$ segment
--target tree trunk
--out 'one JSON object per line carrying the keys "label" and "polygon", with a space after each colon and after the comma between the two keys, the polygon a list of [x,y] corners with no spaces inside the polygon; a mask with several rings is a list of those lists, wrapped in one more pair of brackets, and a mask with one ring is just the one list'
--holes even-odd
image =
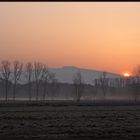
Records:
{"label": "tree trunk", "polygon": [[76,99],[77,97],[76,101],[79,102],[80,100],[79,91],[77,86],[77,95]]}
{"label": "tree trunk", "polygon": [[13,95],[13,101],[15,101],[16,91],[16,83],[14,84]]}
{"label": "tree trunk", "polygon": [[28,88],[29,99],[29,103],[31,100],[31,83],[29,81]]}
{"label": "tree trunk", "polygon": [[37,82],[36,87],[36,101],[38,101],[38,96],[39,86]]}
{"label": "tree trunk", "polygon": [[8,81],[6,79],[5,84],[5,101],[7,101],[8,97]]}
{"label": "tree trunk", "polygon": [[44,84],[43,97],[43,101],[45,101],[46,91],[46,85]]}

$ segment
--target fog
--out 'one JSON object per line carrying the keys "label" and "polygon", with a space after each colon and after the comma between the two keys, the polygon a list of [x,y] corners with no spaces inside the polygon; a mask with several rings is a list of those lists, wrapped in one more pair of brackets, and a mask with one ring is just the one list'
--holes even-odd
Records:
{"label": "fog", "polygon": [[[50,101],[57,100],[70,100],[78,102],[83,101],[100,101],[121,100],[125,100],[137,102],[139,100],[140,86],[140,65],[135,70],[135,76],[126,77],[122,77],[110,74],[106,71],[101,72],[85,70],[75,68],[67,67],[59,69],[59,74],[62,76],[58,78],[56,73],[51,71],[47,66],[48,65],[38,62],[34,63],[30,62],[25,65],[18,61],[11,62],[6,60],[1,62],[0,85],[0,97],[2,101],[5,97],[5,101],[10,100],[27,100],[31,101],[34,100],[39,101],[52,100]],[[85,81],[86,77],[88,79],[93,79],[91,83],[91,80],[89,83]],[[20,83],[23,79],[27,82]],[[91,73],[95,73],[94,77]],[[67,82],[64,83],[65,79]],[[97,73],[99,73],[98,75],[97,77]]]}
{"label": "fog", "polygon": [[[130,87],[108,87],[106,90],[105,96],[104,94],[101,87],[97,87],[92,85],[88,85],[84,84],[83,86],[82,84],[83,89],[80,94],[80,101],[112,101],[116,100],[121,101],[125,100],[130,101],[135,101],[135,98],[137,98],[137,102],[139,99],[139,95],[135,94],[135,89],[133,89]],[[44,86],[40,85],[39,90],[39,94],[38,101],[47,100],[45,101],[62,100],[70,101],[68,100],[75,101],[76,101],[76,93],[75,86],[72,84],[62,83],[58,83],[55,85],[48,84],[46,88],[45,98],[44,99],[43,92],[43,87]],[[16,97],[15,100],[20,100],[18,101],[25,100],[29,101],[28,88],[28,84],[21,84],[23,85],[18,84],[16,93]],[[31,92],[31,100],[34,101],[36,100],[36,88],[34,83],[32,83]],[[12,83],[9,84],[8,93],[8,100],[13,100],[13,87]],[[4,86],[1,82],[0,87],[0,100],[5,100],[5,91]]]}

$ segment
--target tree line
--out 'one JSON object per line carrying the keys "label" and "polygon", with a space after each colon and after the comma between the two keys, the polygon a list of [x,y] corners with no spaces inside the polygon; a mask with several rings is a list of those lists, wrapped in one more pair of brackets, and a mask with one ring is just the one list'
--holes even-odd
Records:
{"label": "tree line", "polygon": [[[103,95],[103,100],[107,99],[106,98],[106,94],[110,91],[113,93],[116,89],[121,89],[124,90],[126,92],[128,91],[132,93],[131,94],[135,102],[137,102],[138,99],[139,101],[140,89],[140,65],[138,65],[134,68],[133,72],[133,76],[128,77],[116,78],[109,78],[107,72],[102,72],[102,73],[99,78],[94,79],[94,85],[95,93],[99,88],[102,91]],[[80,70],[79,73],[78,71],[74,77],[73,81],[76,93],[76,99],[79,103],[81,96],[82,98],[82,93],[84,90],[84,84],[83,79],[81,75],[81,74]],[[123,89],[128,89],[126,90]]]}
{"label": "tree line", "polygon": [[17,84],[18,84],[21,77],[22,72],[24,72],[24,76],[26,79],[27,84],[28,86],[28,90],[29,100],[30,102],[32,97],[31,93],[31,89],[33,81],[35,83],[36,101],[38,101],[39,92],[40,84],[44,85],[43,86],[43,97],[45,100],[46,90],[47,84],[50,83],[54,85],[57,81],[56,77],[55,79],[55,74],[49,71],[47,65],[39,62],[33,62],[35,63],[29,62],[24,65],[23,64],[22,62],[17,61],[11,62],[7,60],[3,60],[5,61],[1,61],[0,72],[1,70],[0,78],[2,82],[4,82],[5,95],[5,99],[6,101],[8,100],[9,84],[12,84],[13,86],[13,99],[14,101],[17,93]]}
{"label": "tree line", "polygon": [[[13,99],[14,102],[17,94],[17,85],[18,85],[21,78],[22,73],[24,73],[24,78],[26,79],[28,96],[30,102],[32,99],[32,86],[34,83],[35,87],[35,100],[38,101],[39,99],[39,92],[40,88],[42,88],[43,96],[43,100],[45,100],[47,92],[47,88],[49,84],[53,88],[51,88],[53,92],[57,92],[58,88],[57,87],[59,81],[56,78],[55,73],[50,72],[48,67],[47,65],[40,62],[29,62],[23,65],[23,63],[16,60],[16,61],[11,62],[7,60],[3,60],[5,61],[1,61],[0,70],[0,79],[1,81],[4,85],[4,89],[5,101],[9,100],[8,99],[9,87],[10,84],[13,87],[11,93],[12,91]],[[134,70],[133,76],[125,78],[108,78],[108,73],[103,71],[100,77],[93,80],[93,84],[94,92],[99,89],[102,91],[103,96],[104,100],[106,99],[106,95],[109,90],[114,90],[117,88],[127,88],[132,91],[132,92],[135,102],[137,101],[140,91],[140,65],[138,65]],[[72,78],[74,91],[75,95],[74,98],[78,103],[81,99],[82,95],[84,91],[85,85],[84,80],[80,71],[80,69],[78,72],[74,74]]]}

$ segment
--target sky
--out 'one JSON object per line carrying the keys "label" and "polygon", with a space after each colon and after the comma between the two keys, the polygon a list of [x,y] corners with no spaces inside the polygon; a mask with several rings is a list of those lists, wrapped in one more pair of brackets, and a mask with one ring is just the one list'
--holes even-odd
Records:
{"label": "sky", "polygon": [[0,2],[0,60],[8,60],[12,61],[17,60],[24,62],[32,61],[39,61],[45,63],[50,67],[76,66],[82,68],[99,70],[112,72],[121,74],[125,72],[131,73],[133,70],[133,68],[140,64],[139,60],[140,52],[140,2],[10,2]]}

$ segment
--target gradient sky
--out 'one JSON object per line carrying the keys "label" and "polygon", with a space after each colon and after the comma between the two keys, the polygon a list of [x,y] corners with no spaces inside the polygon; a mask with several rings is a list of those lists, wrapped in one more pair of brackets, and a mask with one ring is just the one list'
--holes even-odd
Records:
{"label": "gradient sky", "polygon": [[103,70],[118,73],[131,72],[136,65],[140,64],[139,60],[140,54],[140,2],[70,2],[11,2],[0,2],[0,60],[7,59],[12,61],[16,59],[24,62],[37,60],[46,63],[50,67],[59,67],[67,65],[90,69]]}

